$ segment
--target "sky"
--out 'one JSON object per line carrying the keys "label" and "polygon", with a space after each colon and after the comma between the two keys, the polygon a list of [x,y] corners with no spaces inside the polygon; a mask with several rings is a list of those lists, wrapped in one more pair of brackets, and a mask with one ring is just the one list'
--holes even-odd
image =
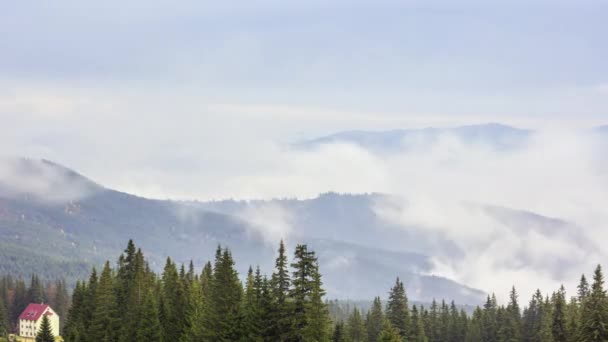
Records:
{"label": "sky", "polygon": [[[181,1],[147,0],[86,2],[71,0],[46,1],[22,0],[3,3],[0,18],[0,156],[45,158],[72,168],[105,186],[147,197],[203,200],[231,198],[313,197],[320,192],[389,192],[415,199],[416,205],[405,210],[393,205],[377,208],[387,219],[441,230],[470,252],[460,265],[438,260],[437,272],[483,289],[535,276],[547,288],[562,280],[542,272],[546,256],[566,251],[576,259],[572,272],[591,267],[589,260],[608,260],[604,253],[589,255],[568,249],[568,237],[517,236],[507,229],[463,207],[459,203],[482,203],[527,210],[581,225],[590,241],[603,236],[608,220],[600,204],[608,201],[607,168],[601,150],[581,132],[608,121],[608,46],[606,42],[608,2],[586,0],[404,1]],[[499,155],[480,147],[469,149],[447,136],[436,146],[411,156],[379,156],[354,146],[337,144],[306,152],[290,150],[291,143],[345,130],[385,130],[401,128],[445,127],[496,122],[543,132],[526,148],[515,154]],[[527,268],[506,261],[521,250],[538,250],[531,258],[539,262]],[[493,257],[492,253],[500,248],[513,249]]]}

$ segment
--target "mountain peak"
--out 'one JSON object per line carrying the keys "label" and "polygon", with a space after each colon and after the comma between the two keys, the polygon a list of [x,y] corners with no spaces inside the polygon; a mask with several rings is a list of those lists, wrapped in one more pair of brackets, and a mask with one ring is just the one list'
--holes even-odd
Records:
{"label": "mountain peak", "polygon": [[90,195],[102,189],[102,187],[80,174],[64,166],[45,159],[15,158],[0,158],[0,195],[7,197],[17,197],[32,198],[44,202],[66,202],[79,199]]}

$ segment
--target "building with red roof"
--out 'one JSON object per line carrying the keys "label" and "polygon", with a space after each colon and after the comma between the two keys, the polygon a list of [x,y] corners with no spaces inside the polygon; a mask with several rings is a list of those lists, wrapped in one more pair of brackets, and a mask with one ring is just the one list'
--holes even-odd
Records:
{"label": "building with red roof", "polygon": [[49,305],[30,303],[19,317],[19,336],[26,339],[34,339],[40,328],[43,316],[47,316],[49,320],[54,336],[59,336],[59,317]]}

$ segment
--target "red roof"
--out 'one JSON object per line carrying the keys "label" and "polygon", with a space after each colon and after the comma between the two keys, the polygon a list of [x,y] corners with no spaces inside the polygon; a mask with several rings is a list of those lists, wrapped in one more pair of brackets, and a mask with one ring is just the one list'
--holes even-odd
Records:
{"label": "red roof", "polygon": [[37,321],[42,315],[49,307],[48,305],[44,304],[35,304],[31,303],[27,307],[19,317],[20,320],[30,320]]}

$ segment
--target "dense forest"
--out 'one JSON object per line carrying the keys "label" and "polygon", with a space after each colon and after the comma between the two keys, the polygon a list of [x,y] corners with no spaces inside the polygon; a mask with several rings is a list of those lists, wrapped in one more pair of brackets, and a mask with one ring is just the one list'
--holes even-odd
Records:
{"label": "dense forest", "polygon": [[275,341],[397,342],[522,341],[556,342],[569,341],[608,341],[608,302],[601,266],[596,267],[591,285],[582,275],[576,296],[567,297],[564,287],[547,296],[538,290],[522,311],[515,287],[511,291],[508,305],[499,305],[494,295],[488,297],[486,303],[469,314],[452,302],[433,302],[427,305],[409,305],[403,282],[398,279],[390,290],[385,305],[377,296],[369,309],[364,311],[357,307],[325,300],[322,279],[315,253],[303,245],[298,245],[289,263],[284,243],[280,244],[273,273],[268,277],[258,268],[250,268],[243,285],[237,274],[231,252],[218,246],[213,264],[209,261],[199,273],[192,264],[178,266],[168,257],[162,274],[158,275],[151,270],[141,250],[130,241],[114,268],[107,261],[100,274],[93,268],[89,280],[77,282],[70,301],[65,282],[60,280],[43,284],[35,274],[27,287],[25,281],[7,276],[0,278],[0,337],[13,330],[21,310],[30,302],[48,302],[66,321],[62,329],[65,340],[69,342],[125,341],[175,341],[184,342],[207,341]]}

